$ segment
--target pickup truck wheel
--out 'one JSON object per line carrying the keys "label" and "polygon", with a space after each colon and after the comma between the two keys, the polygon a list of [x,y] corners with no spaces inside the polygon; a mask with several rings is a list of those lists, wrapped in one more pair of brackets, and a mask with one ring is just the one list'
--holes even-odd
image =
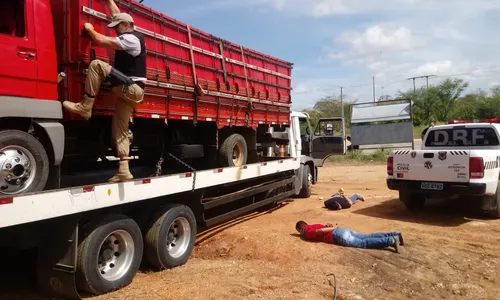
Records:
{"label": "pickup truck wheel", "polygon": [[154,268],[161,269],[173,268],[185,264],[190,256],[193,249],[196,237],[196,219],[193,212],[188,206],[175,204],[172,204],[165,207],[154,219],[145,236],[145,256],[147,260]]}
{"label": "pickup truck wheel", "polygon": [[236,166],[238,167],[247,164],[248,152],[247,144],[244,137],[239,134],[233,134],[226,138],[219,149],[219,160],[222,167],[231,167]]}
{"label": "pickup truck wheel", "polygon": [[404,203],[408,210],[413,211],[415,211],[423,209],[425,204],[425,199],[422,195],[413,194],[408,191],[404,190],[400,190],[399,192],[399,196],[400,200]]}
{"label": "pickup truck wheel", "polygon": [[48,155],[42,144],[33,136],[28,133],[17,130],[6,130],[0,132],[0,194],[9,195],[14,195],[24,193],[42,191],[45,187],[48,180],[50,167]]}
{"label": "pickup truck wheel", "polygon": [[143,242],[141,230],[135,221],[125,216],[117,215],[111,215],[97,222],[90,224],[84,228],[84,238],[78,248],[78,254],[76,278],[76,284],[79,289],[93,295],[99,295],[111,292],[119,289],[130,284],[138,271],[142,259],[143,251]]}
{"label": "pickup truck wheel", "polygon": [[497,185],[497,188],[496,193],[494,197],[494,201],[496,202],[496,206],[495,210],[488,211],[487,213],[492,217],[498,219],[500,219],[500,180]]}
{"label": "pickup truck wheel", "polygon": [[313,178],[310,167],[309,165],[304,165],[302,169],[303,174],[302,175],[302,187],[298,195],[299,198],[308,198],[311,196],[312,190],[312,186]]}

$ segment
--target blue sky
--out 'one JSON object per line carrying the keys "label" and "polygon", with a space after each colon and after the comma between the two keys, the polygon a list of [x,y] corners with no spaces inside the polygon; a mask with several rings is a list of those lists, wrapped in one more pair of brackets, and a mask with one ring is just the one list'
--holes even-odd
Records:
{"label": "blue sky", "polygon": [[[372,100],[372,76],[376,79],[376,97],[395,94],[399,89],[404,90],[412,87],[412,82],[405,78],[430,74],[438,75],[429,82],[435,83],[452,74],[467,74],[458,76],[470,82],[470,89],[487,88],[500,82],[500,40],[496,32],[500,24],[500,1],[494,0],[195,0],[185,1],[145,0],[143,3],[186,23],[220,37],[294,63],[293,78],[293,109],[300,109],[312,106],[320,97],[340,94],[339,86],[345,86],[344,93],[348,100],[363,102]],[[418,86],[425,84],[424,79],[416,81]]]}

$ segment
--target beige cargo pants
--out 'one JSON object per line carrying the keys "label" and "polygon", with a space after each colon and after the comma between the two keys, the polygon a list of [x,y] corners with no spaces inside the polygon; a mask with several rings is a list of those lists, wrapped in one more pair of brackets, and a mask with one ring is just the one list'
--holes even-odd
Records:
{"label": "beige cargo pants", "polygon": [[[123,86],[118,86],[113,88],[112,91],[117,97],[115,108],[112,121],[112,137],[114,141],[118,156],[122,159],[129,157],[130,146],[130,142],[128,133],[130,118],[133,111],[136,108],[143,102],[144,91],[138,84],[134,84],[127,87],[124,92]],[[89,66],[86,83],[85,90],[88,96],[95,97],[99,92],[101,84],[111,72],[112,67],[107,63],[100,60],[93,60]]]}

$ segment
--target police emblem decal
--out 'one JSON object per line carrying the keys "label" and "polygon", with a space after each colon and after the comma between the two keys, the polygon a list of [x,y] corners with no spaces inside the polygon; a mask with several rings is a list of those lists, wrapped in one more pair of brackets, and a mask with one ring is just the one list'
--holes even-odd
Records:
{"label": "police emblem decal", "polygon": [[438,159],[442,161],[446,160],[447,156],[447,152],[445,151],[442,151],[438,152]]}

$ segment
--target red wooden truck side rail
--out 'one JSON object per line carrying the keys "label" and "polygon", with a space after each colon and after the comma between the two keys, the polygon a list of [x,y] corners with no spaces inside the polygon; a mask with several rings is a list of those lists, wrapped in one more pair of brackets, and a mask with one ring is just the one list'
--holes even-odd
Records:
{"label": "red wooden truck side rail", "polygon": [[[134,117],[145,118],[158,118],[168,120],[187,120],[216,121],[219,128],[232,125],[256,127],[260,124],[285,124],[289,123],[291,100],[291,72],[293,64],[221,39],[185,24],[132,0],[116,1],[122,11],[131,14],[135,21],[136,30],[145,34],[148,51],[148,82],[144,103],[134,111]],[[98,31],[108,35],[114,35],[113,30],[106,27],[110,19],[106,1],[80,0],[52,0],[52,5],[57,36],[65,41],[57,41],[58,55],[68,77],[66,86],[61,88],[61,99],[79,100],[83,91],[84,71],[91,59],[96,58],[110,63],[113,59],[113,52],[102,48],[92,46],[89,39],[81,35],[84,22],[91,22]],[[95,106],[95,114],[106,115],[113,113],[115,98],[111,93],[102,92]],[[193,89],[197,84],[205,91],[204,95],[196,96]]]}

